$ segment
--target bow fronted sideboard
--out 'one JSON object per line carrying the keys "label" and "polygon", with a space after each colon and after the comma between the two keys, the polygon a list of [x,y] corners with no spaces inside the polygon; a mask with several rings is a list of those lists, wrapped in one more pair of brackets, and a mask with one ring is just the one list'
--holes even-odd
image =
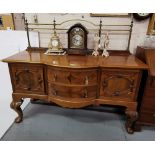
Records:
{"label": "bow fronted sideboard", "polygon": [[137,110],[137,98],[142,72],[143,70],[147,69],[147,65],[145,64],[133,55],[111,55],[107,58],[99,56],[95,57],[90,55],[45,55],[45,50],[41,50],[37,50],[25,51],[18,53],[3,60],[3,61],[8,63],[12,85],[13,90],[12,97],[11,108],[17,112],[18,116],[14,121],[18,123],[22,121],[23,117],[23,113],[20,107],[22,103],[24,98],[41,99],[49,102],[53,102],[63,107],[70,108],[80,108],[85,107],[92,104],[97,105],[116,105],[120,106],[125,107],[125,112],[127,116],[126,125],[127,132],[133,133],[134,129],[134,124],[138,117]]}

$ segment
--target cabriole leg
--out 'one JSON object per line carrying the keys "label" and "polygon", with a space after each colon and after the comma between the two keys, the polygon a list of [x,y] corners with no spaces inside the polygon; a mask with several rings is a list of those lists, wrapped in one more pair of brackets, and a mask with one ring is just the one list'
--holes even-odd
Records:
{"label": "cabriole leg", "polygon": [[15,119],[16,124],[17,123],[20,123],[23,119],[23,114],[22,110],[20,106],[22,105],[23,101],[23,99],[18,100],[20,101],[13,100],[10,105],[11,108],[15,111],[16,111],[18,115]]}
{"label": "cabriole leg", "polygon": [[128,111],[127,109],[126,114],[127,118],[125,126],[127,131],[129,134],[133,134],[134,133],[135,123],[137,121],[138,117],[138,113],[135,111]]}

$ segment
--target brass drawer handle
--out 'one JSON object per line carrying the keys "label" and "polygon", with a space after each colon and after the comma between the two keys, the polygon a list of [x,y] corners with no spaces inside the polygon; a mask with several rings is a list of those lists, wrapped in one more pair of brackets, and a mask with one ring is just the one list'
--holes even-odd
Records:
{"label": "brass drawer handle", "polygon": [[57,78],[57,74],[54,74],[54,82],[56,82]]}
{"label": "brass drawer handle", "polygon": [[88,90],[86,89],[84,89],[84,98],[88,98]]}
{"label": "brass drawer handle", "polygon": [[28,73],[29,71],[29,69],[28,68],[24,68],[24,71]]}
{"label": "brass drawer handle", "polygon": [[31,89],[31,87],[28,87],[27,90],[30,91]]}
{"label": "brass drawer handle", "polygon": [[57,91],[53,89],[52,90],[52,94],[56,96],[57,95]]}
{"label": "brass drawer handle", "polygon": [[67,77],[68,80],[71,84],[71,80],[72,76],[70,72],[69,75]]}
{"label": "brass drawer handle", "polygon": [[85,76],[85,85],[88,85],[89,81],[88,80],[88,76]]}
{"label": "brass drawer handle", "polygon": [[107,81],[103,80],[105,81],[102,82],[103,90],[105,86],[106,88],[108,84],[107,85]]}
{"label": "brass drawer handle", "polygon": [[116,91],[112,94],[115,96],[120,96],[120,92],[118,91]]}
{"label": "brass drawer handle", "polygon": [[130,85],[130,92],[132,93],[135,87],[134,88],[134,83],[135,83],[133,79]]}

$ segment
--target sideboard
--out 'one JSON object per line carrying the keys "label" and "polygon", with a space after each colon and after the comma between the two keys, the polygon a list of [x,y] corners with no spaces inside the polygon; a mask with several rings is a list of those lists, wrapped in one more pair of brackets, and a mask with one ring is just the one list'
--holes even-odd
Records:
{"label": "sideboard", "polygon": [[13,90],[12,97],[11,108],[17,112],[18,116],[15,120],[16,124],[23,120],[23,113],[20,107],[22,103],[24,98],[28,98],[45,100],[49,102],[53,102],[63,107],[70,108],[80,108],[85,107],[89,105],[116,105],[120,106],[125,107],[125,113],[127,117],[125,125],[128,133],[134,133],[134,125],[136,120],[138,116],[137,109],[137,97],[140,83],[141,79],[142,71],[147,69],[147,65],[133,55],[111,55],[107,58],[99,56],[95,57],[90,55],[85,55],[81,56],[77,55],[57,55],[53,56],[45,55],[43,50],[39,50],[24,51],[19,53],[2,60],[8,63],[12,85]]}

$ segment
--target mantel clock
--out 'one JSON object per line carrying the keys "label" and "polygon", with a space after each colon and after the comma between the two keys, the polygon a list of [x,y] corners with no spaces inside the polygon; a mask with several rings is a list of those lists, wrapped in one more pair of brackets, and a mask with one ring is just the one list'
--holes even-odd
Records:
{"label": "mantel clock", "polygon": [[74,25],[68,30],[67,34],[68,32],[68,49],[87,49],[87,36],[88,32],[84,26],[79,23]]}

